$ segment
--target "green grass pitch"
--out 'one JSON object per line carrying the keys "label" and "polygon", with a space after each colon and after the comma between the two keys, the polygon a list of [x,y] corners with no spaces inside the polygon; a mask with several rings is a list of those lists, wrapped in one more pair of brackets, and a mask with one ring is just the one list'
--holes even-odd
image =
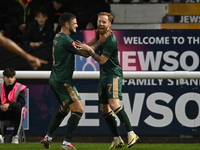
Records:
{"label": "green grass pitch", "polygon": [[[200,144],[147,144],[139,143],[130,148],[127,148],[126,145],[122,148],[121,149],[121,150],[125,150],[125,149],[129,150],[133,149],[131,150],[200,150]],[[3,143],[5,144],[0,144],[0,150],[45,150],[45,148],[39,143],[27,143],[15,144]],[[78,150],[108,150],[110,143],[72,143],[77,149]],[[51,150],[58,150],[60,146],[61,143],[52,143],[51,146]]]}

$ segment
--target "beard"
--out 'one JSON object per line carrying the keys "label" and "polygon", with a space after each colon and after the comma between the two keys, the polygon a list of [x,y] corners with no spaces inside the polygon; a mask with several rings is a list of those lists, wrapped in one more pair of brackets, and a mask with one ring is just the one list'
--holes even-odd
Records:
{"label": "beard", "polygon": [[100,26],[102,27],[98,26],[98,33],[102,35],[106,33],[108,29],[108,26],[104,27]]}
{"label": "beard", "polygon": [[74,30],[70,28],[69,30],[71,34],[75,34],[76,33],[76,29],[74,32]]}

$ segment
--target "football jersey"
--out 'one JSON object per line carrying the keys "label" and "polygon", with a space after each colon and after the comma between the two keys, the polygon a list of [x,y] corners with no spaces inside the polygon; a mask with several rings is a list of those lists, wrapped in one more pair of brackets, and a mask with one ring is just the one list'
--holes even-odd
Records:
{"label": "football jersey", "polygon": [[100,48],[100,54],[106,56],[108,58],[109,58],[106,62],[105,64],[101,65],[100,66],[100,78],[102,78],[106,76],[108,74],[114,74],[121,77],[123,76],[120,64],[119,65],[118,54],[118,43],[114,34],[111,31],[111,34],[102,45]]}
{"label": "football jersey", "polygon": [[53,48],[52,52],[53,60],[53,65],[51,73],[50,78],[57,82],[62,83],[71,83],[74,69],[75,59],[75,55],[73,54],[78,54],[79,52],[76,47],[73,39],[67,35],[63,33],[60,32],[56,34],[53,41]]}

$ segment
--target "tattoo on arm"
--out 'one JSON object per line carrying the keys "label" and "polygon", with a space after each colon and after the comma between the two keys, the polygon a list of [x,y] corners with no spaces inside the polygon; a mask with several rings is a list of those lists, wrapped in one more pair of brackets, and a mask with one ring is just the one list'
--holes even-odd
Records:
{"label": "tattoo on arm", "polygon": [[82,56],[87,58],[88,57],[90,56],[88,52],[83,50],[80,50],[78,53],[78,55]]}
{"label": "tattoo on arm", "polygon": [[96,52],[97,51],[99,47],[103,42],[98,40],[93,46],[90,47]]}
{"label": "tattoo on arm", "polygon": [[100,61],[100,55],[99,55],[96,53],[95,52],[93,49],[90,49],[88,52],[90,56],[98,62]]}

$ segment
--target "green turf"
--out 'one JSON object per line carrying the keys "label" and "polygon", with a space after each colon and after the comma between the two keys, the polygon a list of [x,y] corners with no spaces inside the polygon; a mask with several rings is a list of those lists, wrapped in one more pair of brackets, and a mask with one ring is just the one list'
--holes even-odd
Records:
{"label": "green turf", "polygon": [[[127,149],[128,150],[166,150],[200,150],[200,144],[145,144],[139,143],[130,148],[127,148],[125,144],[125,147],[121,148],[123,150]],[[42,147],[40,143],[27,143],[17,144],[13,144],[3,143],[5,144],[0,144],[0,150],[44,150],[46,149]],[[78,150],[106,150],[109,148],[110,144],[108,143],[73,143],[73,144],[77,149]],[[60,143],[52,143],[51,146],[51,150],[58,150],[60,146]]]}

